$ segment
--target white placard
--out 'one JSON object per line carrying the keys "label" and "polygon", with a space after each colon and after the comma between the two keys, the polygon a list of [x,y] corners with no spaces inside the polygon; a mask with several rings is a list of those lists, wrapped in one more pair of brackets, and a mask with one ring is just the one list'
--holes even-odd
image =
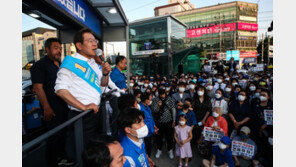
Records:
{"label": "white placard", "polygon": [[253,158],[254,157],[254,153],[255,147],[252,145],[242,142],[236,141],[232,141],[232,143],[231,150],[234,156],[244,156],[249,158]]}
{"label": "white placard", "polygon": [[204,136],[204,140],[209,141],[216,142],[220,141],[220,139],[226,134],[222,131],[217,131],[213,129],[210,127],[204,127],[203,132]]}
{"label": "white placard", "polygon": [[264,116],[265,124],[268,125],[273,125],[273,110],[264,110]]}

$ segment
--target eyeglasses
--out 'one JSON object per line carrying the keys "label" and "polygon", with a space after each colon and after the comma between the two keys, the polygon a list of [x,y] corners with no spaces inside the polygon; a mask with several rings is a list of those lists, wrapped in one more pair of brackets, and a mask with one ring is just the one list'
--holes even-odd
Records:
{"label": "eyeglasses", "polygon": [[83,40],[91,43],[93,43],[93,42],[97,44],[98,44],[98,40],[94,39],[86,39],[88,40]]}

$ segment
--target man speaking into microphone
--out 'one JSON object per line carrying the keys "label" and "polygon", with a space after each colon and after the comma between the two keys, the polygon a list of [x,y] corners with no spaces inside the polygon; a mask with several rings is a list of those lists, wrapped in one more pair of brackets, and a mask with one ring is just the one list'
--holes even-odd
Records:
{"label": "man speaking into microphone", "polygon": [[98,116],[97,112],[100,111],[98,107],[100,103],[102,94],[101,87],[104,87],[108,85],[109,75],[108,75],[111,70],[111,66],[107,63],[101,63],[102,68],[100,69],[96,63],[94,59],[96,52],[98,40],[95,39],[93,32],[89,29],[82,29],[75,34],[74,38],[74,42],[77,52],[74,56],[66,56],[61,65],[58,73],[57,74],[55,89],[56,94],[62,98],[68,105],[70,109],[69,118],[72,118],[84,111],[93,110],[83,117],[83,137],[84,145],[92,138],[97,135],[99,126],[98,121]]}

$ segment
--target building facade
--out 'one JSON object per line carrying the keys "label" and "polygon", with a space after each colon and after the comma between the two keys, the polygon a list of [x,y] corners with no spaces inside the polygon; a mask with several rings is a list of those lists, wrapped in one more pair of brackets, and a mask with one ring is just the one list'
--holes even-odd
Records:
{"label": "building facade", "polygon": [[135,74],[146,75],[152,75],[157,74],[164,75],[168,75],[173,73],[173,60],[172,55],[177,52],[185,48],[184,40],[186,36],[186,25],[184,24],[174,17],[169,15],[164,15],[166,16],[161,16],[139,20],[130,23],[129,29],[130,61],[130,65],[131,73]]}
{"label": "building facade", "polygon": [[179,12],[191,10],[195,8],[195,5],[190,3],[190,0],[168,0],[168,5],[161,6],[157,7],[154,9],[155,15],[156,16],[168,15],[169,14]]}
{"label": "building facade", "polygon": [[172,15],[177,18],[188,26],[186,43],[190,46],[196,46],[204,50],[208,59],[219,58],[224,59],[227,57],[223,55],[225,55],[227,51],[234,50],[239,50],[240,54],[240,60],[247,58],[252,58],[257,56],[257,34],[258,26],[257,22],[258,4],[242,2],[238,1],[227,3],[184,11],[172,13]]}

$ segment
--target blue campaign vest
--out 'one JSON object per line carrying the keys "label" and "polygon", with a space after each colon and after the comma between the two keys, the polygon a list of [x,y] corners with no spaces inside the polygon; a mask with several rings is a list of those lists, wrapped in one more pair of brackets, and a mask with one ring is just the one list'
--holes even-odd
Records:
{"label": "blue campaign vest", "polygon": [[86,61],[81,60],[68,55],[69,56],[66,56],[61,65],[60,68],[66,68],[74,73],[79,77],[85,81],[91,86],[94,88],[101,94],[100,84],[99,83],[99,79],[96,73],[95,72]]}
{"label": "blue campaign vest", "polygon": [[[140,148],[133,143],[127,136],[124,136],[122,142],[121,140],[121,144],[124,150],[124,156],[129,156],[134,160],[136,167],[149,167],[148,157],[147,157],[145,149],[145,143],[142,144],[141,148]],[[128,166],[128,164],[123,165],[126,166]]]}

